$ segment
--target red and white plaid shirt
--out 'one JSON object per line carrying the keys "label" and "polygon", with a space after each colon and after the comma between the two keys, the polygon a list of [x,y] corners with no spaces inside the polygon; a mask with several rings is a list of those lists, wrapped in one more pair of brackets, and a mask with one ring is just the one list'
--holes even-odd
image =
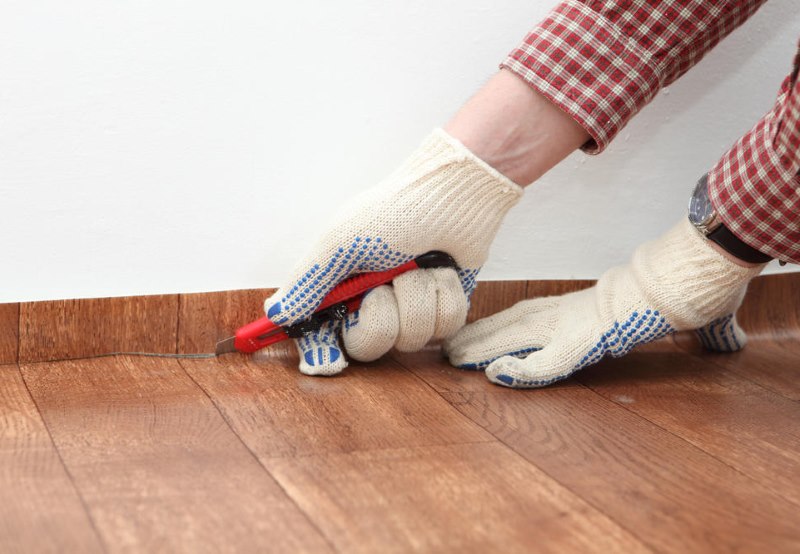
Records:
{"label": "red and white plaid shirt", "polygon": [[[660,88],[668,85],[687,71],[721,40],[753,14],[767,0],[569,0],[558,5],[509,55],[501,66],[515,73],[579,122],[593,139],[583,147],[589,153],[600,153],[637,112],[655,97]],[[748,245],[781,260],[800,263],[800,85],[798,79],[799,51],[792,72],[784,82],[775,105],[756,125],[731,148],[709,172],[709,188],[712,202],[726,226]]]}

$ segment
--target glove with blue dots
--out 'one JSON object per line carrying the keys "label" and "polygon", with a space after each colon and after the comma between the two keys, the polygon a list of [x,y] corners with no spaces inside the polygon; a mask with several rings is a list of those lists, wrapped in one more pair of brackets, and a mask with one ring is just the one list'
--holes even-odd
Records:
{"label": "glove with blue dots", "polygon": [[605,273],[592,288],[558,297],[550,297],[524,301],[504,311],[464,327],[445,343],[445,350],[452,364],[463,369],[484,370],[490,381],[500,385],[519,388],[542,387],[567,377],[609,355],[617,357],[627,354],[634,346],[655,340],[675,331],[696,329],[704,347],[718,351],[734,351],[744,347],[746,336],[736,323],[734,315],[744,296],[748,282],[763,269],[764,265],[748,268],[737,265],[719,253],[685,220],[657,240],[644,244],[637,249],[630,264],[612,269]]}
{"label": "glove with blue dots", "polygon": [[[314,312],[324,297],[340,282],[354,273],[381,271],[393,268],[432,250],[444,251],[454,258],[460,270],[415,270],[394,279],[393,300],[387,300],[387,290],[369,293],[360,311],[343,322],[332,322],[319,331],[297,341],[301,371],[307,374],[328,375],[340,372],[347,364],[339,339],[340,333],[344,335],[346,348],[357,359],[374,359],[389,349],[390,335],[404,349],[421,348],[429,339],[451,335],[463,322],[467,299],[474,288],[476,275],[487,258],[490,245],[505,214],[521,197],[522,189],[477,157],[442,129],[436,129],[401,167],[380,184],[361,195],[343,210],[306,259],[299,264],[285,285],[264,303],[267,316],[276,324],[286,326],[300,322]],[[455,290],[462,301],[453,300]]]}

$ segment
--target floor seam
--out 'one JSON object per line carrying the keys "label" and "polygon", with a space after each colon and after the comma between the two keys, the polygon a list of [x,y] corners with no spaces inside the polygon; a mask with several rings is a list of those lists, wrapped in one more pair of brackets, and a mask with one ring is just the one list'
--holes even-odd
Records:
{"label": "floor seam", "polygon": [[[486,444],[498,444],[500,441],[493,435],[491,440],[469,441],[465,441],[429,444],[407,445],[389,447],[358,449],[343,451],[332,451],[304,454],[289,456],[273,456],[266,458],[271,461],[276,460],[300,460],[326,456],[336,456],[354,454],[361,454],[376,453],[414,449],[435,448],[442,448]],[[472,420],[468,420],[473,423]]]}
{"label": "floor seam", "polygon": [[44,428],[47,433],[52,446],[67,477],[72,485],[84,511],[91,527],[96,536],[99,543],[104,552],[108,553],[109,549],[102,534],[101,534],[85,499],[75,481],[74,477],[68,467],[54,439],[50,428],[40,409],[39,405],[31,391],[21,366],[17,364],[17,369],[26,391],[38,414]]}
{"label": "floor seam", "polygon": [[749,475],[737,467],[720,458],[715,454],[706,450],[700,446],[668,429],[656,422],[639,413],[632,410],[626,405],[607,398],[588,385],[584,385],[589,390],[601,398],[623,409],[630,414],[638,418],[671,435],[697,451],[713,459],[732,470],[757,485],[761,488],[768,491],[793,505],[800,505],[797,501],[786,497],[779,492],[763,484],[753,476]]}
{"label": "floor seam", "polygon": [[256,454],[234,428],[229,419],[217,403],[209,393],[186,369],[180,359],[178,359],[178,364],[184,373],[203,393],[218,413],[226,425],[237,439],[247,451],[253,459],[262,469],[297,509],[309,523],[319,534],[328,546],[335,552],[341,552],[323,531],[312,518],[297,502],[292,496],[262,462]]}
{"label": "floor seam", "polygon": [[177,296],[178,298],[176,312],[175,338],[175,348],[174,350],[175,354],[179,354],[180,339],[181,323],[181,307],[183,300],[183,294],[178,294]]}
{"label": "floor seam", "polygon": [[627,533],[646,549],[652,552],[658,552],[658,550],[635,532],[619,521],[614,517],[598,506],[592,501],[588,499],[554,476],[530,460],[523,454],[502,439],[493,434],[497,439],[499,443],[519,458],[532,466],[543,475],[578,499],[617,526],[622,530]]}
{"label": "floor seam", "polygon": [[[445,398],[442,395],[439,391],[424,379],[415,373],[402,362],[390,354],[389,359],[395,363],[416,379],[420,381],[429,389],[442,399],[450,408],[453,412],[473,425],[494,437],[494,435],[457,409],[454,405]],[[496,436],[494,440],[498,440]]]}

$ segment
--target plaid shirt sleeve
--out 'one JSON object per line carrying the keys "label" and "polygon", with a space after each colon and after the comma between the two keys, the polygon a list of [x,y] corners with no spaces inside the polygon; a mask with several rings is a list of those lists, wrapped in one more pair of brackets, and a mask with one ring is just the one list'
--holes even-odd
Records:
{"label": "plaid shirt sleeve", "polygon": [[798,50],[793,70],[783,83],[774,107],[724,155],[710,172],[708,182],[710,198],[722,221],[735,235],[749,245],[773,257],[787,262],[800,263],[800,130],[800,83],[797,78],[800,67],[800,50]]}
{"label": "plaid shirt sleeve", "polygon": [[[552,10],[505,59],[500,66],[513,72],[575,119],[593,139],[582,148],[589,153],[600,153],[635,114],[651,100],[660,89],[680,77],[726,36],[751,16],[767,0],[566,0]],[[784,82],[774,108],[728,151],[710,172],[708,181],[711,199],[725,225],[745,243],[780,260],[800,264],[800,85],[798,81],[800,58],[799,52],[792,73]]]}
{"label": "plaid shirt sleeve", "polygon": [[593,139],[583,149],[590,153],[601,152],[631,118],[654,97],[660,88],[673,82],[700,60],[702,56],[757,10],[767,0],[567,0],[552,10],[509,55],[500,66],[515,73],[573,117]]}

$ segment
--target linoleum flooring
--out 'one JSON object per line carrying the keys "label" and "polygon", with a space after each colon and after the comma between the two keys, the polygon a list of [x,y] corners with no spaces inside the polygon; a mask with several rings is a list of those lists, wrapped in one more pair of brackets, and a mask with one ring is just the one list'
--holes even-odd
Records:
{"label": "linoleum flooring", "polygon": [[[335,379],[299,375],[291,357],[235,354],[205,361],[120,357],[0,365],[0,552],[234,551],[285,552],[800,552],[800,406],[797,393],[800,342],[788,340],[778,345],[754,340],[742,354],[712,356],[669,338],[617,360],[606,360],[553,387],[518,392],[491,385],[481,373],[453,370],[434,348],[415,354],[395,354],[373,365],[354,364]],[[770,366],[770,379],[760,374],[763,366]]]}

